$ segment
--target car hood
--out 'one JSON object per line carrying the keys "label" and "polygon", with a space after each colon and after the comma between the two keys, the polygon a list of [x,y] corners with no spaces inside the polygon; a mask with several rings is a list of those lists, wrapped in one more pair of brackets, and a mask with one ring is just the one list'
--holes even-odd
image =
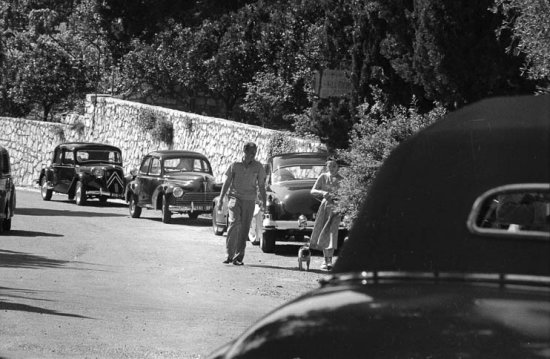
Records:
{"label": "car hood", "polygon": [[309,181],[290,181],[271,185],[267,192],[281,202],[284,213],[289,214],[303,214],[308,215],[316,212],[321,202],[313,197],[310,192],[315,182],[315,181],[307,180]]}
{"label": "car hood", "polygon": [[206,191],[214,191],[213,187],[215,183],[215,179],[212,175],[204,173],[188,172],[178,172],[165,175],[165,179],[172,185],[178,185],[190,190],[199,191],[204,190],[204,186],[206,183]]}
{"label": "car hood", "polygon": [[337,282],[311,292],[273,311],[255,324],[233,342],[212,354],[211,358],[433,358],[547,358],[550,351],[550,306],[548,289],[527,291],[525,287],[502,287],[492,284],[444,281],[412,283],[408,281],[372,284],[366,284],[364,280]]}
{"label": "car hood", "polygon": [[109,163],[88,163],[84,164],[81,164],[76,166],[77,169],[82,172],[88,172],[93,170],[93,169],[114,170],[121,173],[123,172],[123,170],[122,166]]}

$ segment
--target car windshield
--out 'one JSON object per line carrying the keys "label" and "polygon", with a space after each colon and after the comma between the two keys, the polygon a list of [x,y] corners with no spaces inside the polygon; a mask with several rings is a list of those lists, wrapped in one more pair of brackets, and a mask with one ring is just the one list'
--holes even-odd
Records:
{"label": "car windshield", "polygon": [[322,163],[318,165],[304,165],[282,166],[277,168],[273,170],[272,175],[272,183],[278,183],[287,181],[302,180],[313,180],[317,179],[320,174],[325,170],[325,166]]}
{"label": "car windshield", "polygon": [[122,157],[119,151],[103,149],[83,149],[76,152],[77,163],[96,162],[103,162],[117,164],[122,164]]}
{"label": "car windshield", "polygon": [[203,159],[199,158],[189,157],[178,157],[176,158],[169,158],[164,160],[163,164],[165,173],[186,172],[192,172],[211,173],[211,171],[209,163]]}

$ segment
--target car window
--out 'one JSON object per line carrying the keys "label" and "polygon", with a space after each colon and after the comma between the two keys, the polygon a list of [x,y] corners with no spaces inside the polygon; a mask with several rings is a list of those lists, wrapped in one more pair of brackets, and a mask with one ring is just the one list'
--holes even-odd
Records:
{"label": "car window", "polygon": [[120,151],[97,149],[83,149],[77,151],[76,155],[78,163],[93,162],[104,162],[109,163],[118,164],[122,163],[122,157]]}
{"label": "car window", "polygon": [[550,233],[550,185],[541,186],[525,184],[524,185],[514,185],[504,186],[488,192],[480,197],[474,205],[468,223],[470,230],[482,234],[494,234],[498,233],[519,234],[529,232],[535,232]]}
{"label": "car window", "polygon": [[54,159],[54,163],[60,165],[62,162],[62,153],[61,149],[59,149],[55,152]]}
{"label": "car window", "polygon": [[156,158],[153,158],[152,160],[150,169],[149,174],[152,175],[160,175],[161,171],[161,164],[160,159]]}
{"label": "car window", "polygon": [[64,150],[63,153],[63,164],[73,165],[75,163],[74,160],[74,156],[73,152],[68,150]]}
{"label": "car window", "polygon": [[279,167],[274,169],[272,173],[272,183],[276,183],[288,181],[297,180],[317,179],[321,173],[325,170],[325,165],[295,165],[293,166]]}
{"label": "car window", "polygon": [[187,157],[179,157],[177,158],[170,158],[164,160],[164,169],[165,173],[182,172],[194,172],[209,173],[211,172],[209,164],[204,160],[199,158]]}
{"label": "car window", "polygon": [[148,156],[143,162],[139,170],[140,173],[143,174],[147,174],[148,172],[149,167],[151,160],[150,156],[149,158]]}

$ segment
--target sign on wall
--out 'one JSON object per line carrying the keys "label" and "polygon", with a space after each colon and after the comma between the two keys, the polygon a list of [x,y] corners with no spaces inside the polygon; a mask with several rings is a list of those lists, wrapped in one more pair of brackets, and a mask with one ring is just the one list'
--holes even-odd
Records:
{"label": "sign on wall", "polygon": [[349,75],[349,71],[341,70],[323,70],[323,71],[315,73],[314,80],[314,88],[317,94],[320,98],[339,97],[343,97],[348,95],[351,93],[352,87]]}

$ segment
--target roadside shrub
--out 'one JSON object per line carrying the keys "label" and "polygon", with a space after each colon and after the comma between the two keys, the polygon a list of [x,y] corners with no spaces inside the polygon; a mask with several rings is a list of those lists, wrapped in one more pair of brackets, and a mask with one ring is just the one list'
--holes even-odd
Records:
{"label": "roadside shrub", "polygon": [[163,118],[157,120],[155,124],[153,129],[151,130],[151,134],[154,140],[161,142],[164,142],[170,146],[173,144],[174,131],[172,122],[169,121]]}
{"label": "roadside shrub", "polygon": [[55,126],[51,128],[51,132],[56,136],[60,143],[62,143],[66,141],[65,133],[63,128],[60,126]]}
{"label": "roadside shrub", "polygon": [[415,100],[408,108],[401,106],[395,106],[388,109],[379,96],[372,105],[366,104],[359,106],[359,122],[355,125],[350,133],[350,147],[338,153],[339,157],[349,164],[349,167],[342,168],[341,172],[344,178],[338,194],[340,199],[338,206],[340,212],[346,214],[349,218],[349,227],[357,217],[360,208],[367,196],[370,185],[375,177],[378,168],[396,146],[420,130],[443,117],[446,111],[441,105],[437,104],[430,112],[423,114],[419,113]]}
{"label": "roadside shrub", "polygon": [[284,153],[296,152],[296,147],[294,142],[290,138],[291,134],[287,132],[278,132],[271,137],[269,141],[268,146],[267,152],[268,154],[268,158],[272,156]]}
{"label": "roadside shrub", "polygon": [[81,121],[76,121],[78,122],[73,123],[70,127],[71,130],[76,132],[79,136],[82,136],[84,133],[85,128],[85,124]]}
{"label": "roadside shrub", "polygon": [[146,109],[141,109],[138,115],[137,122],[138,126],[147,131],[153,130],[154,129],[157,122],[157,115],[150,109],[144,108]]}

